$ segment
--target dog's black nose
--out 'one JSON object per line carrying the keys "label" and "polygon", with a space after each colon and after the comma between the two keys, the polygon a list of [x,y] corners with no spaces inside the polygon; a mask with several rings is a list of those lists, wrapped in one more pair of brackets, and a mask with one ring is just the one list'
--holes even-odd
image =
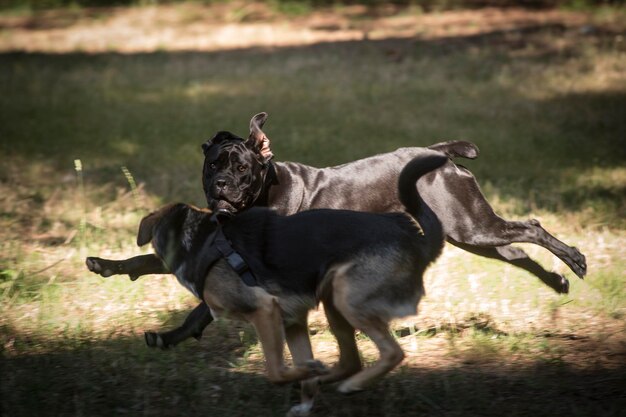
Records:
{"label": "dog's black nose", "polygon": [[216,187],[222,189],[220,188],[224,188],[226,185],[226,180],[222,179],[219,179],[215,181],[215,183]]}

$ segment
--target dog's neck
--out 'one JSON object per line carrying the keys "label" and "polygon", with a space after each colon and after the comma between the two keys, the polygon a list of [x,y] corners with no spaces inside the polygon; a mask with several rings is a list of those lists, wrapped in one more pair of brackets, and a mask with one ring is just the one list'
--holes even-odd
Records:
{"label": "dog's neck", "polygon": [[268,161],[265,176],[261,190],[259,194],[252,204],[254,206],[266,207],[269,206],[269,195],[270,189],[274,186],[279,184],[278,178],[274,164],[270,161]]}

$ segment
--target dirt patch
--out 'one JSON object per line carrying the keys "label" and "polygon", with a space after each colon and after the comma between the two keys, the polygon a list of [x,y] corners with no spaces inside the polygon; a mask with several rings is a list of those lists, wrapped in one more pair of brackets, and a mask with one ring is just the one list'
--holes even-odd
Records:
{"label": "dirt patch", "polygon": [[[424,14],[411,9],[388,6],[372,9],[361,6],[352,6],[339,9],[314,11],[304,16],[285,16],[263,4],[240,2],[207,6],[192,4],[132,8],[88,9],[76,11],[50,11],[27,16],[0,16],[0,51],[50,52],[54,53],[83,52],[95,53],[110,52],[129,53],[163,51],[212,51],[256,47],[267,48],[305,45],[328,42],[388,39],[392,38],[426,40],[447,39],[453,37],[468,37],[501,32],[512,32],[520,36],[535,28],[555,28],[561,31],[570,30],[583,33],[599,31],[592,23],[592,17],[586,14],[554,10],[546,11],[492,8]],[[604,29],[613,26],[605,22]]]}

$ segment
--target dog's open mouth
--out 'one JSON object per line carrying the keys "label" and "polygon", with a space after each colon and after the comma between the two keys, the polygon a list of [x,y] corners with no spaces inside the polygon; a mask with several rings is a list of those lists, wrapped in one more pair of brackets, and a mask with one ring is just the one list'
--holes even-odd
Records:
{"label": "dog's open mouth", "polygon": [[218,200],[214,207],[214,211],[217,212],[227,212],[230,214],[234,214],[238,211],[232,204],[225,200]]}

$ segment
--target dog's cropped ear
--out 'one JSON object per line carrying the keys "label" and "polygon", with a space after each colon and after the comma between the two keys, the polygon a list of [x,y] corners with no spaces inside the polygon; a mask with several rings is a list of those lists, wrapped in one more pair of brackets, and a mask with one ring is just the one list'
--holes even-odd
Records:
{"label": "dog's cropped ear", "polygon": [[139,227],[137,238],[137,245],[142,246],[152,241],[154,230],[155,227],[162,218],[171,211],[175,204],[170,204],[160,209],[145,216],[141,221]]}
{"label": "dog's cropped ear", "polygon": [[202,149],[205,156],[206,156],[208,152],[212,145],[218,145],[225,141],[232,140],[238,140],[243,141],[243,138],[237,136],[227,131],[218,131],[214,136],[214,137],[202,144]]}
{"label": "dog's cropped ear", "polygon": [[262,128],[268,118],[268,114],[264,112],[254,115],[250,122],[250,132],[248,140],[246,142],[246,146],[254,151],[261,156],[263,162],[266,163],[274,156],[270,148],[270,143],[269,139],[262,130]]}
{"label": "dog's cropped ear", "polygon": [[206,156],[208,152],[211,145],[208,140],[207,142],[203,143],[202,146],[203,154]]}

